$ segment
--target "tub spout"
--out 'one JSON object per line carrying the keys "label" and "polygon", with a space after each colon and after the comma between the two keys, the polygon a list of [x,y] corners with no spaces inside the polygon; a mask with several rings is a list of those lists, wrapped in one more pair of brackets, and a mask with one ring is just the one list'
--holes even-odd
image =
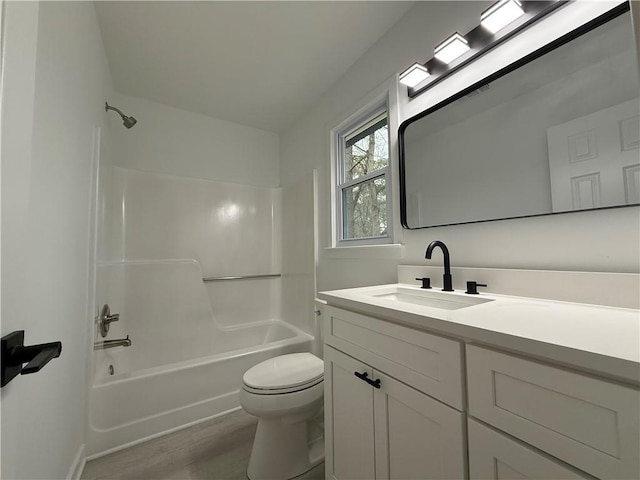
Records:
{"label": "tub spout", "polygon": [[95,350],[112,348],[120,346],[126,347],[130,347],[132,344],[128,334],[125,339],[119,339],[107,340],[100,342],[94,342],[93,350]]}

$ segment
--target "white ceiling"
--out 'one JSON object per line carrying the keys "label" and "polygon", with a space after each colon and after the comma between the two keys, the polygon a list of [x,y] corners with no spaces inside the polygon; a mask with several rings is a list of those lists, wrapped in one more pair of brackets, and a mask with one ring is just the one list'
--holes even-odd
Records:
{"label": "white ceiling", "polygon": [[210,116],[280,133],[303,113],[412,6],[414,2],[394,1],[352,1],[320,2],[294,1],[274,2],[216,1],[194,2],[188,1],[148,2],[113,1],[95,3],[116,90],[122,94],[139,97]]}

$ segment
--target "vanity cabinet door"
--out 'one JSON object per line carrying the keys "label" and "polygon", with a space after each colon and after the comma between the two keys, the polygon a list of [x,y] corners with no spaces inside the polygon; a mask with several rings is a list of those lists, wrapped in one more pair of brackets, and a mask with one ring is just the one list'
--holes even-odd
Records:
{"label": "vanity cabinet door", "polygon": [[381,388],[374,391],[376,459],[376,480],[453,479],[458,480],[466,478],[465,470],[466,458],[464,444],[464,414],[386,375],[374,370],[374,377],[381,381]]}
{"label": "vanity cabinet door", "polygon": [[[464,430],[464,414],[330,347],[325,345],[325,466],[327,479],[397,480],[466,479],[466,456]],[[370,381],[380,381],[378,388],[355,376],[355,372],[366,374]]]}
{"label": "vanity cabinet door", "polygon": [[640,390],[599,379],[480,347],[467,345],[467,358],[469,414],[579,469],[599,478],[616,479],[640,479],[640,464],[637,457],[640,447]]}
{"label": "vanity cabinet door", "polygon": [[543,455],[526,446],[507,437],[469,418],[468,425],[469,451],[469,476],[471,480],[537,480],[550,479],[577,480],[588,478],[553,459]]}
{"label": "vanity cabinet door", "polygon": [[375,479],[374,420],[374,387],[355,376],[353,372],[366,373],[370,379],[374,375],[370,367],[325,345],[324,355],[325,365],[325,446],[326,456],[325,460],[326,478],[340,480],[354,479],[369,480]]}

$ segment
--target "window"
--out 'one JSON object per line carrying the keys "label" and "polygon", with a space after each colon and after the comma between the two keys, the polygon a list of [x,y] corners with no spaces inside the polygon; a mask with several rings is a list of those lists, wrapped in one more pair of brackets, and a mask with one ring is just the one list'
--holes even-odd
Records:
{"label": "window", "polygon": [[387,110],[379,110],[338,133],[337,176],[336,200],[338,223],[338,243],[363,244],[390,243],[391,242],[389,160],[389,131]]}

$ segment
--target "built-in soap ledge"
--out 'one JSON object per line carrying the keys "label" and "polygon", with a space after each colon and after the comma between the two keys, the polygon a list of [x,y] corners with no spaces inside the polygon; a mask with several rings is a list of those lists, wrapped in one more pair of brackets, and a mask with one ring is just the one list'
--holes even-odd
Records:
{"label": "built-in soap ledge", "polygon": [[[488,285],[482,292],[506,295],[618,307],[640,309],[640,275],[631,273],[587,272],[536,270],[502,269],[459,267],[452,267],[453,289],[465,292],[467,281],[474,281]],[[397,265],[398,283],[418,285],[416,278],[430,277],[433,288],[442,288],[442,266],[412,265]]]}

